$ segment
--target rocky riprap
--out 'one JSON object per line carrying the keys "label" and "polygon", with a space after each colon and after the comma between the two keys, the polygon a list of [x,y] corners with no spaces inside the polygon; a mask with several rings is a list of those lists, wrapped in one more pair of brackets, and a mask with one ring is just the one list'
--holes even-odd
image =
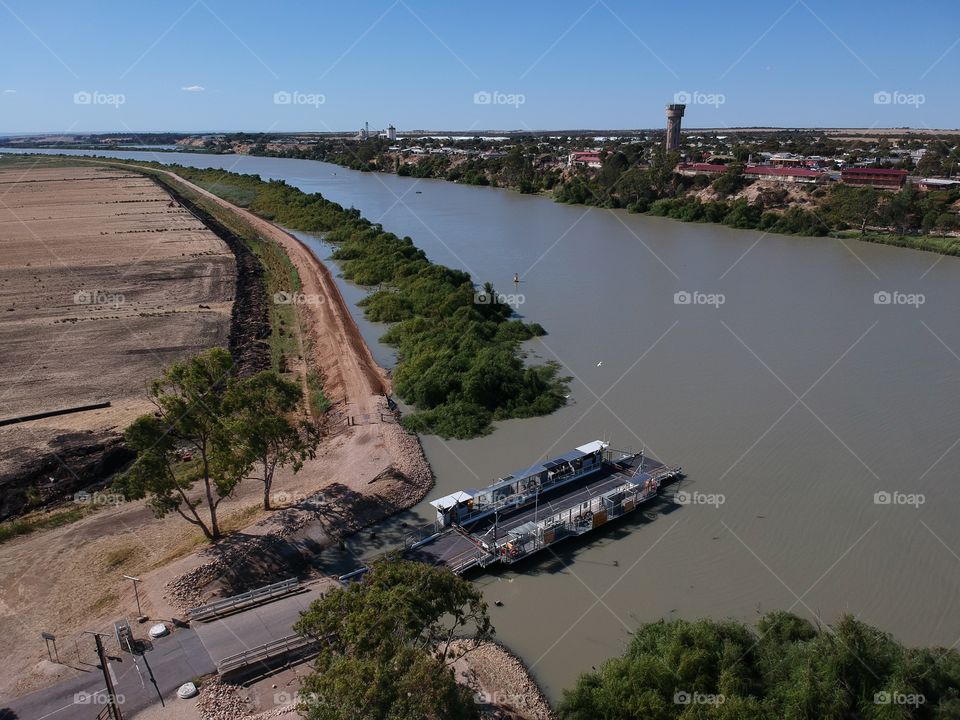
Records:
{"label": "rocky riprap", "polygon": [[204,683],[200,690],[197,706],[202,720],[236,720],[240,718],[247,720],[266,720],[283,716],[296,714],[296,703],[292,701],[281,705],[258,712],[254,712],[249,697],[241,697],[241,688],[215,679]]}

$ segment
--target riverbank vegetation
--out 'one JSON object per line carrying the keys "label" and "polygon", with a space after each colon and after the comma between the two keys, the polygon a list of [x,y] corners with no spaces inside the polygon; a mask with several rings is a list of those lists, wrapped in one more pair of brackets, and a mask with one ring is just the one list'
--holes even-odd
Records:
{"label": "riverbank vegetation", "polygon": [[741,720],[806,720],[811,719],[960,718],[960,653],[951,649],[905,648],[887,634],[846,615],[831,629],[817,629],[806,620],[785,612],[773,612],[760,619],[755,630],[734,621],[678,620],[645,624],[637,630],[624,656],[606,661],[597,671],[583,675],[574,688],[565,691],[557,713],[562,720],[612,720],[694,718]]}
{"label": "riverbank vegetation", "polygon": [[396,395],[417,408],[402,419],[405,426],[412,431],[465,439],[489,432],[494,420],[545,415],[564,405],[567,386],[555,363],[527,367],[521,358],[520,343],[546,333],[542,327],[513,318],[513,309],[488,285],[479,293],[468,273],[432,263],[409,237],[401,238],[362,218],[356,209],[346,209],[316,193],[310,195],[281,181],[264,182],[257,176],[175,166],[163,167],[212,192],[246,200],[243,207],[284,227],[320,234],[337,248],[333,255],[348,280],[377,289],[360,303],[368,319],[393,324],[382,339],[399,350],[399,359],[393,375]]}
{"label": "riverbank vegetation", "polygon": [[[323,140],[303,149],[268,150],[262,144],[254,147],[253,153],[323,160],[361,171],[385,171],[418,178],[437,178],[461,183],[502,187],[525,193],[545,193],[559,202],[625,210],[691,222],[713,222],[736,228],[788,234],[850,238],[960,256],[960,194],[960,186],[922,193],[909,184],[896,192],[867,187],[855,187],[836,182],[798,185],[744,179],[745,164],[756,146],[733,145],[727,171],[718,176],[685,176],[675,171],[682,155],[663,151],[662,141],[609,140],[600,152],[600,167],[569,167],[542,138],[517,138],[514,144],[500,152],[479,140],[453,144],[480,154],[465,155],[439,154],[406,155],[389,149],[389,143],[381,138],[364,141]],[[789,139],[782,142],[772,140],[761,148],[838,156],[846,150],[855,161],[857,143],[842,143],[831,139],[796,143]],[[960,152],[934,140],[916,168],[917,172],[950,173]]]}
{"label": "riverbank vegetation", "polygon": [[389,557],[375,563],[362,581],[333,589],[311,604],[294,626],[295,631],[317,641],[319,650],[312,673],[305,678],[299,693],[298,711],[308,720],[427,720],[479,720],[480,714],[473,690],[457,682],[452,666],[458,659],[492,637],[493,630],[482,594],[474,585],[445,569]]}

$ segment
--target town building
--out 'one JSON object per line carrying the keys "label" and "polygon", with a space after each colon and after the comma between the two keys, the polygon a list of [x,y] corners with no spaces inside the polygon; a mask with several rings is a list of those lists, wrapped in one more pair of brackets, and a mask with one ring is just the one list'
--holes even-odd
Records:
{"label": "town building", "polygon": [[[747,165],[743,172],[743,177],[748,180],[789,183],[813,183],[826,180],[827,176],[821,172],[801,167],[776,167],[764,165]],[[701,174],[709,176],[719,176],[728,170],[729,166],[725,164],[703,163],[685,163],[677,166],[677,172],[682,175],[691,176]]]}
{"label": "town building", "polygon": [[568,167],[581,167],[600,168],[602,164],[599,151],[574,151],[568,155],[567,164]]}
{"label": "town building", "polygon": [[851,167],[841,169],[841,181],[847,184],[857,186],[869,186],[893,189],[902,187],[908,175],[908,171],[900,169],[894,169],[871,167]]}

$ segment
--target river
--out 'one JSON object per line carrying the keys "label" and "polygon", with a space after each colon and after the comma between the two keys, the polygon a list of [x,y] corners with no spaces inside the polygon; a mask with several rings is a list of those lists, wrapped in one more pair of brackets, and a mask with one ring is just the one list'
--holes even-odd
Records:
{"label": "river", "polygon": [[[411,236],[433,261],[469,270],[477,282],[491,280],[500,291],[524,296],[518,312],[550,333],[528,345],[534,359],[556,359],[572,377],[570,405],[548,417],[499,423],[492,435],[471,441],[422,440],[438,481],[429,498],[486,481],[600,437],[618,448],[645,449],[667,463],[682,465],[688,477],[679,487],[694,503],[659,505],[583,541],[562,545],[515,570],[479,575],[499,637],[528,663],[552,700],[581,673],[622,652],[638,624],[663,618],[727,617],[750,622],[772,609],[787,609],[826,625],[848,612],[912,645],[953,645],[960,640],[960,496],[956,489],[960,460],[960,333],[960,263],[957,259],[855,241],[779,236],[573,206],[501,190],[358,172],[314,161],[172,153],[116,152],[115,156],[220,168],[280,179],[358,210],[390,231]],[[374,552],[398,528],[395,521],[349,548],[359,556]],[[383,327],[360,321],[379,361],[391,363],[394,355],[375,341]],[[349,300],[356,302],[365,292],[340,281]],[[312,247],[325,259],[330,249],[313,238]],[[415,509],[425,522],[433,519],[426,503]],[[676,302],[676,293],[689,293],[690,303]]]}

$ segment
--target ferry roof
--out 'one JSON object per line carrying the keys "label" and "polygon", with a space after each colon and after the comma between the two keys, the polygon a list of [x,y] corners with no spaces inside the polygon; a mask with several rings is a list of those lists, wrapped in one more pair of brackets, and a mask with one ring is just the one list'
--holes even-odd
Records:
{"label": "ferry roof", "polygon": [[489,486],[489,488],[494,488],[506,482],[536,475],[544,471],[552,470],[567,463],[584,457],[592,453],[607,448],[608,444],[598,440],[577,448],[557,457],[514,472],[502,478]]}
{"label": "ferry roof", "polygon": [[454,506],[459,503],[467,501],[475,497],[472,493],[465,491],[458,491],[429,502],[434,507],[439,510],[447,509]]}
{"label": "ferry roof", "polygon": [[554,469],[608,447],[608,443],[597,440],[579,447],[553,459],[545,461],[517,471],[498,480],[484,488],[478,489],[470,488],[463,491],[458,491],[430,502],[430,504],[439,510],[445,509],[474,498],[485,491],[489,491],[508,483]]}

